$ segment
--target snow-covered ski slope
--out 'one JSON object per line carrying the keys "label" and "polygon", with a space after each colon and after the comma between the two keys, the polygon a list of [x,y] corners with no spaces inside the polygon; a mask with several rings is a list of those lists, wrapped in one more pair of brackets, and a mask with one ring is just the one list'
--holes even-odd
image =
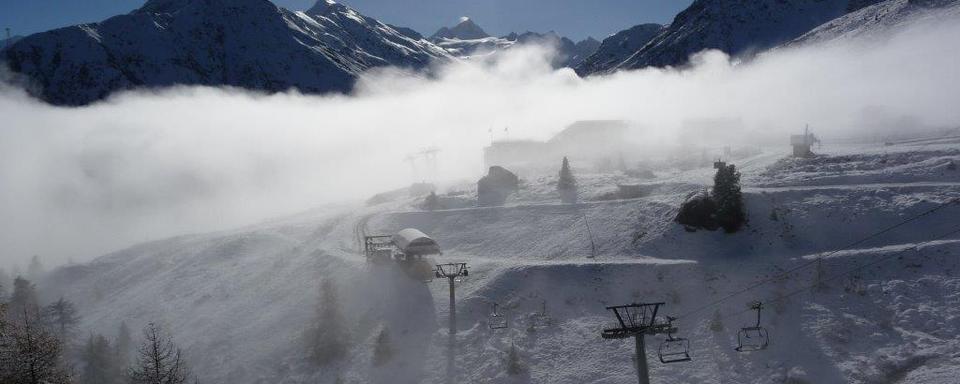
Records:
{"label": "snow-covered ski slope", "polygon": [[[122,319],[134,327],[157,320],[171,327],[203,382],[212,383],[362,383],[444,383],[447,367],[447,281],[417,282],[392,269],[367,266],[358,252],[357,233],[387,233],[414,226],[437,238],[445,252],[436,262],[468,262],[472,273],[457,284],[458,333],[454,363],[460,383],[633,383],[633,341],[601,340],[599,331],[613,321],[604,306],[638,302],[666,301],[664,313],[678,316],[679,335],[691,339],[693,361],[669,366],[656,362],[655,349],[663,337],[647,337],[648,358],[654,383],[955,383],[960,370],[960,237],[960,205],[940,206],[960,196],[960,146],[949,144],[822,146],[816,159],[787,159],[787,148],[765,149],[763,154],[731,161],[742,170],[750,225],[740,233],[688,232],[672,221],[683,198],[711,184],[711,167],[682,170],[659,166],[656,179],[636,180],[618,173],[594,174],[575,168],[585,201],[618,183],[640,183],[650,192],[643,198],[561,205],[552,191],[556,176],[525,177],[521,192],[504,207],[419,211],[416,198],[406,198],[373,206],[333,206],[233,231],[180,237],[140,245],[99,258],[91,263],[59,270],[47,295],[65,294],[82,308],[84,327],[112,334]],[[336,279],[355,343],[345,362],[312,371],[303,360],[303,333],[314,313],[320,279]],[[734,351],[738,328],[755,320],[745,306],[754,299],[766,302],[763,322],[773,339],[768,350],[742,354]],[[384,366],[372,366],[372,341],[384,325],[390,329],[396,359]],[[511,345],[518,347],[525,373],[507,376],[503,359]],[[510,319],[510,329],[492,331],[486,326],[493,301]],[[551,325],[533,328],[531,316],[545,305]],[[857,241],[913,218],[910,222],[865,241]],[[819,270],[825,287],[811,290]]]}

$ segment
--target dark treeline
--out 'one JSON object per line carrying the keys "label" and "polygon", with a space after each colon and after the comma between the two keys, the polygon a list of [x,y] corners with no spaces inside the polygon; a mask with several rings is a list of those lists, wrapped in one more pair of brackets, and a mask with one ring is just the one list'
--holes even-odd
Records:
{"label": "dark treeline", "polygon": [[[0,384],[186,384],[190,375],[181,351],[163,327],[152,323],[145,326],[139,347],[134,348],[132,335],[126,323],[119,323],[116,334],[108,336],[91,332],[84,335],[79,328],[81,319],[78,308],[64,296],[44,306],[39,302],[36,285],[26,278],[19,276],[12,280],[12,289],[7,289],[8,279],[0,278]],[[35,257],[31,265],[31,276],[40,276],[39,263]]]}

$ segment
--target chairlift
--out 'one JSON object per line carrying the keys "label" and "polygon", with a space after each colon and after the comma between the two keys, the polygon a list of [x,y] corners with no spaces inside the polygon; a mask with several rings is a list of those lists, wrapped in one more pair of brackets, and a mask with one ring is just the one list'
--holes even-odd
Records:
{"label": "chairlift", "polygon": [[493,302],[493,308],[492,312],[489,317],[488,325],[491,330],[503,329],[508,328],[509,325],[506,316],[498,311],[498,304]]}
{"label": "chairlift", "polygon": [[541,308],[539,312],[535,312],[532,316],[533,323],[535,327],[545,327],[550,325],[551,319],[547,313],[546,306],[546,300],[543,300],[542,303]]}
{"label": "chairlift", "polygon": [[690,341],[686,338],[673,337],[674,328],[672,327],[672,323],[676,318],[667,316],[667,339],[662,342],[658,349],[658,356],[662,364],[677,363],[691,361],[690,350]]}
{"label": "chairlift", "polygon": [[768,331],[760,325],[761,313],[764,305],[758,301],[751,304],[749,308],[757,311],[757,321],[755,326],[742,328],[738,333],[738,346],[735,351],[742,352],[746,352],[763,350],[767,348],[769,344],[769,338]]}

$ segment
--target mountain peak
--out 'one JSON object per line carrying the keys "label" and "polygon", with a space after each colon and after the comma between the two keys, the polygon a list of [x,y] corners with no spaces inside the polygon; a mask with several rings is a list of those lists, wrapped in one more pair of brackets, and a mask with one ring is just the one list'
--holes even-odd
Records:
{"label": "mountain peak", "polygon": [[336,9],[346,8],[346,6],[340,4],[333,0],[318,0],[313,6],[306,11],[306,13],[314,15],[319,14],[324,14],[332,10],[338,10]]}
{"label": "mountain peak", "polygon": [[466,16],[464,16],[459,19],[459,23],[455,26],[451,28],[445,27],[440,28],[430,39],[440,39],[444,38],[449,39],[472,40],[489,37],[489,35],[471,19]]}

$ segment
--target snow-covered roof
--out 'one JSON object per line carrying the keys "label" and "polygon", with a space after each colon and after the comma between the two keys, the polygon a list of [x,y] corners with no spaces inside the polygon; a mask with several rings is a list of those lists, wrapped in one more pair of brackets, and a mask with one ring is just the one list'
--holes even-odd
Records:
{"label": "snow-covered roof", "polygon": [[412,228],[408,228],[400,231],[394,235],[392,239],[395,245],[406,255],[423,255],[440,254],[441,252],[437,242],[419,230]]}

